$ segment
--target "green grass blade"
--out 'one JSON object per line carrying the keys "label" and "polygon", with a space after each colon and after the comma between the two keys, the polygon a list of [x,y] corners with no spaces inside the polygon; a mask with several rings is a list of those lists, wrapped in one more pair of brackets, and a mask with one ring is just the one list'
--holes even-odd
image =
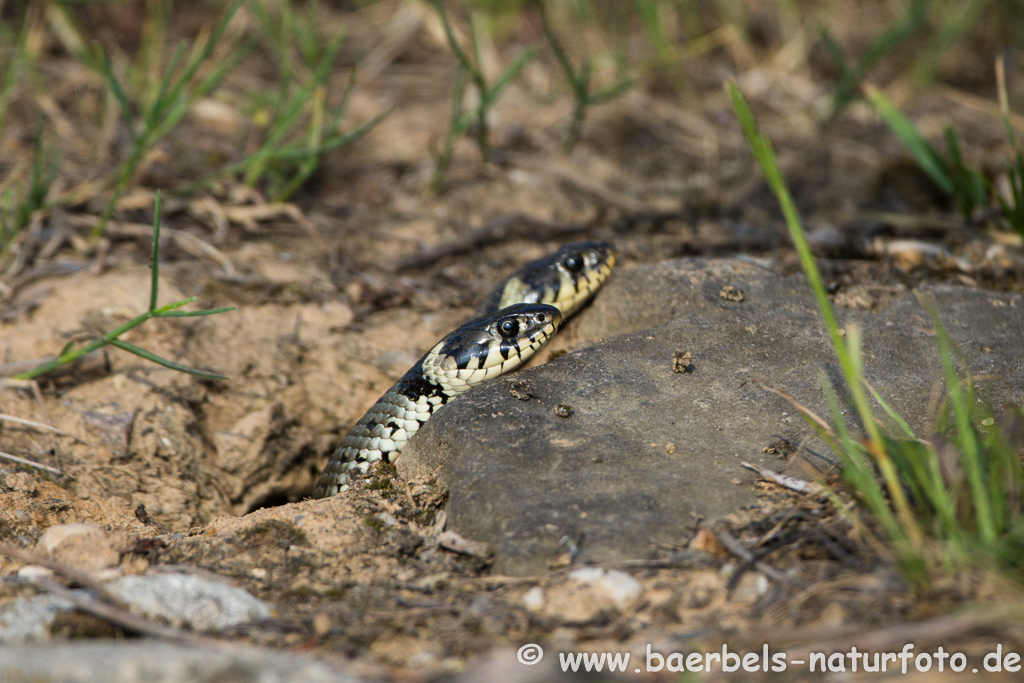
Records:
{"label": "green grass blade", "polygon": [[940,155],[924,137],[913,123],[909,121],[879,89],[870,84],[864,84],[863,88],[866,97],[888,126],[910,152],[922,169],[945,194],[954,197],[954,183]]}
{"label": "green grass blade", "polygon": [[[186,63],[180,76],[162,99],[162,103],[166,108],[166,104],[178,101],[185,87],[191,83],[200,66],[206,62],[219,42],[228,24],[246,0],[234,0],[224,13],[213,30],[201,45],[196,45]],[[166,73],[171,74],[174,69],[168,69]]]}
{"label": "green grass blade", "polygon": [[211,309],[207,309],[196,311],[168,311],[154,315],[154,317],[168,318],[181,317],[199,317],[224,313],[238,309],[234,306],[228,306]]}
{"label": "green grass blade", "polygon": [[537,55],[537,49],[531,46],[517,55],[517,56],[502,73],[490,88],[486,91],[485,98],[488,104],[492,104],[500,95],[510,82],[516,78],[525,66]]}
{"label": "green grass blade", "polygon": [[917,293],[918,300],[928,313],[935,328],[939,352],[946,378],[949,399],[954,415],[957,433],[957,442],[962,453],[962,466],[966,472],[972,501],[982,544],[987,548],[995,547],[998,535],[992,503],[988,497],[985,473],[986,469],[978,442],[974,437],[974,429],[971,423],[971,402],[965,394],[953,363],[953,343],[941,322],[935,307],[926,301]]}
{"label": "green grass blade", "polygon": [[104,53],[101,62],[102,73],[110,89],[118,103],[120,108],[126,129],[133,144],[137,144],[138,138],[138,134],[135,129],[133,118],[131,105],[119,81],[113,71],[112,64],[108,55]]}
{"label": "green grass blade", "polygon": [[161,192],[157,190],[154,202],[154,216],[150,266],[152,272],[151,277],[150,300],[148,309],[151,313],[157,309],[158,301],[159,275],[159,259],[160,239],[161,217]]}
{"label": "green grass blade", "polygon": [[822,280],[803,232],[795,206],[776,163],[770,141],[758,131],[753,116],[741,92],[735,83],[729,82],[726,87],[739,122],[770,188],[775,194],[797,250],[802,267],[808,280],[834,348],[842,349],[840,356],[845,374],[849,377],[849,363],[846,357],[845,346]]}
{"label": "green grass blade", "polygon": [[618,97],[632,88],[636,84],[633,80],[626,78],[614,85],[588,95],[587,100],[588,104],[599,104]]}
{"label": "green grass blade", "polygon": [[[938,25],[938,34],[925,51],[917,59],[911,70],[912,77],[915,82],[922,85],[932,82],[940,60],[948,58],[950,47],[968,31],[974,28],[985,18],[985,14],[993,12],[995,4],[984,0],[971,0],[967,2],[950,3],[940,10],[942,18]],[[962,49],[969,50],[965,45]]]}
{"label": "green grass blade", "polygon": [[16,231],[11,226],[10,217],[14,212],[13,205],[14,189],[9,187],[4,192],[2,202],[0,205],[0,258],[4,255],[10,242],[13,238]]}
{"label": "green grass blade", "polygon": [[945,130],[949,160],[949,164],[954,184],[954,197],[961,214],[965,221],[970,221],[976,209],[985,207],[987,203],[987,189],[982,175],[976,171],[968,167],[964,161],[956,135],[951,126],[947,126]]}
{"label": "green grass blade", "polygon": [[757,129],[753,116],[741,92],[734,82],[728,82],[726,87],[738,120],[770,187],[776,195],[803,268],[824,321],[854,404],[868,437],[868,449],[878,465],[894,505],[903,531],[909,539],[911,547],[917,547],[921,540],[918,528],[902,490],[894,465],[884,451],[882,435],[867,401],[862,384],[863,373],[861,363],[858,328],[850,324],[847,329],[848,346],[844,341],[822,280],[816,265],[791,196],[779,170],[770,141]]}
{"label": "green grass blade", "polygon": [[884,492],[867,461],[867,454],[861,444],[854,440],[847,430],[846,422],[841,410],[839,400],[827,377],[823,376],[821,382],[830,410],[838,439],[838,444],[833,448],[840,456],[844,465],[842,475],[855,493],[860,496],[865,507],[877,517],[887,537],[891,539],[901,539],[905,537],[890,508]]}
{"label": "green grass blade", "polygon": [[188,43],[182,39],[173,53],[161,79],[155,96],[146,111],[141,136],[145,139],[152,139],[156,130],[165,117],[165,113],[171,102],[175,97],[172,92],[185,84],[181,81],[175,82],[175,73],[185,53]]}
{"label": "green grass blade", "polygon": [[109,342],[111,345],[138,356],[144,359],[168,368],[174,370],[207,379],[225,380],[229,377],[220,374],[196,369],[165,359],[153,353],[129,343],[116,339]]}
{"label": "green grass blade", "polygon": [[486,83],[482,68],[483,61],[480,52],[479,35],[475,15],[471,10],[468,17],[470,46],[473,56],[473,60],[471,64],[470,74],[472,78],[476,83],[478,89],[482,91],[486,90]]}
{"label": "green grass blade", "polygon": [[162,317],[166,316],[168,312],[173,311],[195,301],[198,297],[194,296],[183,300],[165,305],[149,313],[150,317]]}
{"label": "green grass blade", "polygon": [[834,116],[854,98],[857,85],[879,61],[924,26],[927,19],[927,11],[933,0],[914,0],[906,14],[896,20],[873,38],[854,65],[850,65],[843,54],[841,48],[826,28],[822,30],[823,42],[835,61],[840,73],[840,80],[833,100],[832,115]]}
{"label": "green grass blade", "polygon": [[822,26],[820,31],[823,44],[832,58],[839,73],[839,79],[833,95],[832,112],[833,116],[843,109],[853,98],[859,81],[862,74],[849,63],[838,42],[826,26]]}
{"label": "green grass blade", "polygon": [[883,410],[900,428],[908,438],[913,440],[917,438],[915,434],[909,425],[881,396],[870,383],[864,380],[863,383],[870,393],[876,402]]}
{"label": "green grass blade", "polygon": [[311,103],[312,109],[306,138],[308,153],[298,158],[298,167],[284,186],[273,192],[273,198],[277,201],[284,201],[290,198],[314,172],[320,163],[322,154],[319,150],[322,145],[325,131],[330,130],[341,118],[353,90],[355,75],[355,69],[343,95],[341,103],[333,115],[331,124],[325,125],[323,112],[325,108],[326,88],[331,69],[344,40],[344,33],[333,40],[316,64],[309,82],[312,97],[308,98]]}
{"label": "green grass blade", "polygon": [[433,4],[441,20],[443,29],[450,48],[455,56],[467,73],[473,74],[475,70],[475,66],[463,50],[455,36],[449,20],[442,3],[441,0],[433,0]]}
{"label": "green grass blade", "polygon": [[891,454],[886,448],[887,441],[882,435],[878,424],[867,402],[863,392],[863,373],[860,330],[859,326],[850,323],[847,327],[847,354],[850,364],[850,373],[846,378],[863,425],[870,436],[867,446],[881,473],[890,499],[896,511],[902,530],[914,547],[918,547],[922,536],[906,495],[894,461]]}
{"label": "green grass blade", "polygon": [[[670,80],[677,89],[681,89],[684,84],[684,73],[680,67],[673,41],[665,30],[660,14],[660,7],[664,4],[656,0],[633,0],[633,4],[639,16],[646,35],[654,47],[654,53],[659,66],[665,70]],[[737,22],[736,26],[742,30],[741,25]]]}
{"label": "green grass blade", "polygon": [[158,308],[159,260],[159,250],[161,215],[161,194],[158,190],[154,204],[154,221],[151,256],[152,260],[152,270],[150,292],[150,301],[148,310],[87,344],[76,349],[71,343],[65,345],[58,356],[28,371],[14,376],[15,379],[32,379],[50,372],[59,367],[75,361],[107,345],[111,345],[172,369],[208,379],[227,379],[224,375],[193,369],[165,359],[121,339],[120,336],[150,319],[158,317],[194,317],[212,315],[234,310],[234,306],[198,311],[179,311],[178,309],[196,300],[194,296],[181,301],[171,303]]}
{"label": "green grass blade", "polygon": [[44,207],[46,198],[56,173],[57,163],[57,157],[46,158],[51,155],[44,147],[44,118],[40,115],[37,121],[36,131],[33,142],[33,150],[32,165],[28,185],[16,209],[13,232],[19,232],[29,224],[33,213]]}
{"label": "green grass blade", "polygon": [[341,100],[327,128],[330,130],[336,130],[348,108],[355,90],[356,83],[358,82],[359,70],[361,63],[361,58],[353,66],[350,75],[349,80],[343,92]]}
{"label": "green grass blade", "polygon": [[255,40],[249,40],[240,47],[231,50],[227,56],[218,61],[216,68],[212,69],[209,74],[191,88],[186,96],[181,96],[173,100],[168,100],[160,124],[155,128],[152,138],[157,139],[163,138],[171,129],[177,126],[195,101],[209,93],[238,65],[255,43]]}
{"label": "green grass blade", "polygon": [[133,142],[129,157],[118,170],[112,193],[106,204],[99,221],[90,234],[94,240],[102,235],[118,201],[123,195],[142,160],[157,141],[179,123],[191,102],[206,88],[211,88],[237,63],[238,55],[225,59],[213,69],[213,73],[202,81],[198,92],[194,80],[199,68],[208,61],[231,19],[245,0],[234,0],[206,39],[197,41],[186,58],[187,42],[181,41],[164,70],[155,94],[142,115],[141,129],[136,132],[132,120],[131,106],[119,80],[115,76],[108,57],[104,54],[100,69],[120,106]]}
{"label": "green grass blade", "polygon": [[8,110],[11,100],[15,95],[18,80],[26,61],[26,42],[29,32],[31,13],[25,12],[16,37],[13,32],[13,28],[6,23],[0,23],[0,56],[7,52],[7,60],[0,60],[4,64],[0,80],[0,131],[5,131]]}

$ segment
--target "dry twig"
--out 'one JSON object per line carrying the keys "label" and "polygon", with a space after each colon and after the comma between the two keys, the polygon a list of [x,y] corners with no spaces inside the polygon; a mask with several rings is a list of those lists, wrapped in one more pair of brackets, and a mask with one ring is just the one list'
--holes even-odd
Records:
{"label": "dry twig", "polygon": [[[5,422],[10,422],[34,428],[43,431],[52,432],[52,433],[72,438],[86,445],[93,446],[88,441],[74,434],[59,429],[49,425],[7,414],[0,413],[0,421]],[[0,379],[0,386],[3,386],[5,382]]]}
{"label": "dry twig", "polygon": [[39,588],[70,601],[80,610],[132,632],[197,645],[221,644],[221,640],[191,632],[180,628],[163,624],[132,614],[128,611],[100,601],[85,593],[74,591],[48,577],[40,576],[31,578],[30,582]]}
{"label": "dry twig", "polygon": [[7,460],[30,467],[41,469],[45,470],[57,476],[61,476],[63,474],[61,470],[44,464],[7,453],[3,451],[0,451],[0,457]]}
{"label": "dry twig", "polygon": [[807,584],[789,577],[775,568],[760,561],[760,558],[752,553],[740,543],[723,524],[717,524],[712,530],[719,542],[731,553],[744,562],[739,566],[730,581],[729,591],[735,585],[746,568],[752,566],[766,576],[778,582],[797,588],[806,588]]}
{"label": "dry twig", "polygon": [[819,484],[813,482],[809,482],[787,475],[781,474],[748,462],[741,462],[742,466],[755,472],[762,478],[783,487],[799,493],[811,495],[824,494],[824,488]]}

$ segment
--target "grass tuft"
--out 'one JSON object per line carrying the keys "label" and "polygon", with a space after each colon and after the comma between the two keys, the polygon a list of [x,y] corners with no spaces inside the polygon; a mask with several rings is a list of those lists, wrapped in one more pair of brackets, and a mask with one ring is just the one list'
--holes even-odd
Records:
{"label": "grass tuft", "polygon": [[34,214],[44,208],[47,196],[56,175],[60,156],[48,148],[44,141],[44,131],[43,118],[40,116],[37,122],[36,132],[33,143],[33,152],[31,168],[27,184],[16,201],[14,189],[10,187],[5,191],[0,204],[0,270],[5,265],[15,239],[30,223]]}
{"label": "grass tuft", "polygon": [[[211,32],[190,46],[184,41],[180,42],[156,82],[155,93],[148,96],[140,92],[136,102],[140,109],[140,124],[136,128],[134,107],[107,54],[101,53],[84,60],[97,66],[118,104],[131,140],[131,148],[128,157],[118,170],[111,195],[91,236],[95,239],[102,236],[115,207],[142,162],[164,136],[168,134],[183,118],[194,101],[212,91],[226,76],[248,51],[248,46],[232,43],[206,75],[200,77],[198,73],[201,67],[210,63],[215,50],[222,42],[227,26],[245,0],[233,0]],[[155,68],[152,54],[143,59],[139,71],[148,73]],[[139,82],[147,82],[144,75],[136,75],[132,80]]]}
{"label": "grass tuft", "polygon": [[[921,589],[939,572],[972,567],[1001,570],[1018,575],[1024,564],[1024,471],[1020,458],[1024,447],[1024,412],[1018,407],[1007,407],[998,426],[989,413],[979,415],[971,377],[956,370],[957,349],[944,329],[933,306],[920,299],[932,319],[946,382],[945,417],[938,435],[921,440],[865,380],[861,360],[861,330],[850,324],[842,336],[793,202],[778,167],[770,142],[760,133],[742,93],[733,82],[726,87],[735,112],[756,159],[777,198],[837,356],[859,420],[866,433],[862,438],[853,436],[831,387],[823,381],[833,414],[831,427],[797,406],[817,432],[836,452],[842,461],[844,481],[862,507],[870,513],[909,585]],[[898,438],[887,435],[868,403],[865,389],[902,432]],[[840,505],[855,524],[860,524],[853,512]]]}
{"label": "grass tuft", "polygon": [[[482,63],[479,47],[478,31],[473,14],[469,14],[469,31],[471,59],[455,36],[453,28],[441,0],[432,0],[439,16],[450,48],[458,61],[458,66],[453,93],[450,124],[440,150],[435,152],[435,170],[429,184],[430,191],[435,192],[439,189],[443,175],[450,162],[456,141],[475,127],[475,141],[483,159],[487,161],[489,150],[489,129],[487,119],[489,111],[506,87],[513,81],[536,54],[536,48],[531,47],[518,54],[493,83],[489,83],[482,69]],[[473,85],[477,102],[476,107],[471,111],[464,110],[464,100],[468,83]]]}
{"label": "grass tuft", "polygon": [[996,77],[999,106],[1006,134],[1011,150],[1011,156],[1007,164],[1007,188],[1006,197],[1003,192],[993,191],[1004,217],[1012,229],[1020,236],[1024,238],[1024,154],[1018,137],[1012,128],[1006,82],[1004,61],[1001,56],[996,62]]}
{"label": "grass tuft", "polygon": [[113,346],[165,367],[201,378],[222,380],[228,377],[217,373],[191,368],[163,358],[146,350],[120,339],[123,334],[152,318],[191,317],[207,316],[232,311],[236,307],[225,307],[196,311],[183,311],[177,310],[196,300],[197,296],[158,307],[160,222],[161,224],[160,195],[158,191],[155,201],[151,265],[152,270],[149,307],[147,311],[87,344],[77,348],[65,347],[57,357],[23,373],[14,375],[14,379],[25,380],[33,379],[77,360],[107,345]]}
{"label": "grass tuft", "polygon": [[0,136],[6,129],[6,124],[8,109],[25,60],[25,43],[28,35],[29,13],[26,11],[21,28],[16,35],[10,25],[5,22],[0,22],[0,81]]}
{"label": "grass tuft", "polygon": [[836,115],[857,97],[858,86],[875,65],[923,27],[927,18],[927,11],[933,0],[913,0],[905,13],[876,35],[864,50],[856,63],[852,64],[848,61],[837,41],[830,31],[824,26],[821,30],[823,43],[840,72],[840,78],[832,98],[832,116]]}
{"label": "grass tuft", "polygon": [[596,92],[590,90],[590,80],[592,65],[590,58],[584,58],[578,70],[574,67],[551,24],[547,5],[540,3],[539,8],[544,32],[558,62],[570,84],[574,98],[574,106],[567,137],[564,144],[564,149],[567,153],[574,148],[579,139],[586,111],[589,106],[605,102],[620,96],[633,86],[633,80],[624,78],[614,85]]}
{"label": "grass tuft", "polygon": [[309,2],[302,13],[289,3],[267,3],[260,1],[249,4],[261,27],[261,34],[280,72],[277,91],[271,94],[262,108],[270,110],[269,114],[260,117],[268,120],[262,142],[253,153],[217,172],[216,176],[243,173],[243,182],[251,187],[263,182],[272,201],[287,201],[304,184],[315,171],[325,153],[341,148],[370,130],[390,112],[384,111],[349,132],[339,131],[339,125],[347,110],[356,82],[357,70],[353,69],[347,86],[337,107],[332,112],[327,105],[329,82],[336,59],[346,37],[344,31],[325,43],[319,37],[318,2]]}
{"label": "grass tuft", "polygon": [[950,126],[945,129],[947,152],[945,156],[936,149],[910,120],[876,87],[865,82],[862,87],[866,98],[889,128],[909,151],[921,169],[943,193],[953,200],[966,223],[987,215],[993,196],[1003,219],[1013,230],[1024,235],[1024,155],[1021,155],[1019,143],[1009,124],[1009,108],[1002,109],[1009,142],[1015,154],[1008,165],[1010,196],[1005,199],[995,188],[994,182],[964,160],[956,134]]}

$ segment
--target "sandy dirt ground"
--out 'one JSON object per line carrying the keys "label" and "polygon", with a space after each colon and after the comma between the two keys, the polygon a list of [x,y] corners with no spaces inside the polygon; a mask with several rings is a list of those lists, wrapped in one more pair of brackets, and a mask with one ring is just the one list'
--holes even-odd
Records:
{"label": "sandy dirt ground", "polygon": [[[1002,289],[1020,286],[1020,244],[961,226],[868,108],[858,103],[830,121],[820,115],[833,75],[824,56],[772,33],[768,14],[760,56],[728,44],[684,65],[686,89],[673,94],[656,68],[619,99],[589,110],[581,142],[570,154],[560,150],[571,105],[549,53],[529,65],[491,112],[491,159],[485,163],[469,139],[460,141],[439,193],[428,192],[432,155],[448,120],[454,62],[429,5],[381,1],[360,12],[324,7],[324,27],[350,31],[334,84],[340,94],[356,59],[369,50],[344,124],[351,127],[389,108],[386,119],[350,146],[326,156],[311,180],[289,203],[270,203],[259,190],[228,181],[182,196],[165,194],[160,303],[198,296],[195,308],[238,307],[212,317],[150,320],[123,338],[175,362],[228,375],[227,381],[196,379],[108,347],[31,385],[0,385],[0,413],[54,426],[59,434],[0,420],[0,449],[59,471],[0,464],[0,542],[31,549],[51,525],[85,521],[106,530],[122,572],[139,573],[155,566],[181,566],[226,577],[276,606],[278,618],[231,634],[261,645],[312,652],[412,681],[458,671],[491,650],[537,639],[576,648],[630,650],[688,633],[692,643],[799,646],[864,636],[898,639],[895,621],[922,623],[921,644],[960,636],[963,648],[984,648],[995,626],[944,617],[962,600],[998,599],[1009,590],[982,577],[960,577],[919,596],[907,591],[892,568],[835,517],[831,540],[795,539],[769,559],[792,585],[744,571],[732,585],[722,565],[742,563],[713,537],[666,566],[622,567],[643,585],[642,601],[616,605],[567,579],[568,567],[554,567],[550,577],[493,576],[484,558],[450,552],[435,541],[444,497],[430,481],[400,482],[383,474],[330,501],[307,500],[329,451],[378,396],[439,338],[468,316],[494,283],[513,268],[575,238],[615,241],[623,268],[679,256],[749,253],[783,274],[799,268],[783,225],[719,85],[736,77],[774,143],[834,295],[871,304],[870,290],[941,280]],[[102,194],[39,213],[22,243],[23,267],[0,279],[0,364],[23,364],[101,335],[147,309],[153,192],[188,180],[214,158],[233,157],[257,135],[242,93],[271,84],[265,56],[257,52],[147,158],[99,246],[83,239],[102,207]],[[951,86],[916,89],[897,77],[892,93],[930,136],[952,122],[972,157],[989,164],[1003,159],[1005,140],[991,88],[990,57],[964,48],[942,73]],[[116,162],[120,143],[98,114],[100,81],[77,68],[55,42],[42,65],[57,120],[77,129],[60,137],[67,147],[55,194],[76,189]],[[790,523],[779,515],[824,506],[765,485],[765,505],[734,520],[733,534],[753,542]],[[14,98],[0,157],[21,159],[31,152],[33,94]],[[863,45],[880,24],[855,20],[858,3],[843,3],[830,19],[849,46]],[[539,37],[536,23],[523,19],[500,45],[484,44],[488,64],[504,63],[517,45]],[[72,635],[108,633],[109,626],[85,618],[63,632]],[[547,590],[546,607],[530,609],[524,596],[537,585]],[[574,345],[570,327],[544,358]],[[890,212],[915,215],[910,228],[885,218]],[[30,595],[31,589],[3,584],[3,596]],[[23,563],[7,558],[0,571],[8,576]],[[188,35],[189,21],[176,16],[173,30]],[[318,523],[298,530],[299,514]]]}

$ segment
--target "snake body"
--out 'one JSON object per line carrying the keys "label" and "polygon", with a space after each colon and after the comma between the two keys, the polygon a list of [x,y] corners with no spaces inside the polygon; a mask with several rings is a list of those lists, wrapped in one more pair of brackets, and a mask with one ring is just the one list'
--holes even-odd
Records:
{"label": "snake body", "polygon": [[448,401],[476,384],[518,368],[551,339],[562,320],[577,310],[608,278],[616,260],[615,248],[605,241],[571,244],[513,273],[487,297],[478,312],[480,316],[464,323],[437,343],[379,399],[355,425],[333,453],[314,490],[313,498],[328,497],[346,489],[354,475],[366,473],[374,461],[394,462],[410,438]]}

